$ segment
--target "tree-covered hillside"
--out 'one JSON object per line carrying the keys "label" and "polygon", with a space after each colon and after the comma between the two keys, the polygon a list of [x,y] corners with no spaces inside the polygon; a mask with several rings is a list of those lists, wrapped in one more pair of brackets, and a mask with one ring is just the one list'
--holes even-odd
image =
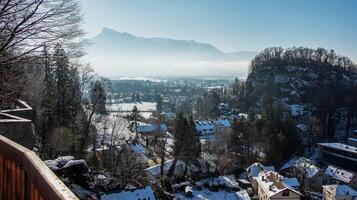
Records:
{"label": "tree-covered hillside", "polygon": [[343,56],[339,56],[332,50],[329,51],[322,48],[314,49],[299,47],[295,48],[284,49],[280,47],[272,47],[264,50],[251,61],[250,70],[246,83],[246,91],[245,98],[249,108],[253,108],[260,112],[262,97],[266,94],[273,96],[274,102],[284,106],[287,110],[292,109],[291,105],[301,105],[304,109],[303,117],[312,116],[316,117],[321,121],[322,127],[322,131],[327,138],[336,136],[336,127],[340,126],[341,120],[345,120],[342,125],[345,130],[349,132],[357,113],[357,66],[348,58]]}

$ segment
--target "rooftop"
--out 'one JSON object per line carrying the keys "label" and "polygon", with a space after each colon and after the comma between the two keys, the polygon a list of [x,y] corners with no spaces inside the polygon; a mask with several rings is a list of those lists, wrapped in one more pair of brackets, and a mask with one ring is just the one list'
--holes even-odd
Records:
{"label": "rooftop", "polygon": [[323,189],[326,190],[335,196],[357,196],[357,191],[356,191],[353,189],[346,185],[327,185],[323,186]]}
{"label": "rooftop", "polygon": [[312,177],[316,175],[316,174],[321,170],[308,159],[302,157],[295,161],[294,166],[300,168],[305,172],[308,177]]}
{"label": "rooftop", "polygon": [[346,183],[350,183],[353,178],[353,177],[357,176],[355,174],[346,170],[335,167],[336,166],[329,165],[327,169],[325,171],[325,175],[327,175],[337,180],[342,181]]}
{"label": "rooftop", "polygon": [[347,151],[352,153],[357,154],[357,147],[352,146],[340,143],[318,143],[318,145],[325,147],[327,147],[340,150],[343,151]]}
{"label": "rooftop", "polygon": [[247,191],[246,190],[242,190],[237,192],[236,193],[238,200],[250,200],[250,197]]}
{"label": "rooftop", "polygon": [[301,195],[300,192],[297,191],[293,188],[288,185],[285,185],[283,181],[283,176],[282,176],[276,172],[269,171],[263,175],[258,177],[257,180],[259,185],[265,190],[267,195],[270,197],[271,197],[285,190],[289,190],[297,194]]}
{"label": "rooftop", "polygon": [[[159,175],[161,170],[160,170],[161,165],[159,164],[157,165],[155,165],[145,169],[145,171],[151,172],[149,173],[155,176],[158,175]],[[165,171],[169,170],[173,162],[173,160],[169,160],[164,163],[164,171]],[[176,167],[181,166],[179,165],[184,165],[184,162],[180,161],[182,160],[177,160]]]}

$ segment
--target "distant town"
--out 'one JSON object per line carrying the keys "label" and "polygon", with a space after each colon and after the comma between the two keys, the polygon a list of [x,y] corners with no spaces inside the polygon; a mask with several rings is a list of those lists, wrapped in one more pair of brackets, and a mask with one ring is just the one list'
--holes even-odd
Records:
{"label": "distant town", "polygon": [[[198,0],[192,1],[168,0],[120,0],[93,1],[87,0],[0,0],[0,200],[313,200],[357,200],[357,115],[356,12],[357,2],[332,0],[267,1],[222,0],[218,1]],[[327,49],[318,46],[333,47],[337,49]]]}

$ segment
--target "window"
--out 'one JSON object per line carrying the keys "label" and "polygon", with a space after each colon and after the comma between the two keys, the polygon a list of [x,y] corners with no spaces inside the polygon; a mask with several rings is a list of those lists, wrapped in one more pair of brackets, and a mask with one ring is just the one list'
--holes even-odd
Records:
{"label": "window", "polygon": [[282,196],[289,196],[289,190],[284,190],[282,194]]}

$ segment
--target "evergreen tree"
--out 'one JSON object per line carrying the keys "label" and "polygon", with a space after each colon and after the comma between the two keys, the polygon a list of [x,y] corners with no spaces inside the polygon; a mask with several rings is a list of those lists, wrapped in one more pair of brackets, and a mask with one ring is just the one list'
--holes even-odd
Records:
{"label": "evergreen tree", "polygon": [[160,114],[162,112],[163,106],[163,101],[161,95],[157,95],[156,100],[157,105],[156,103],[157,112]]}
{"label": "evergreen tree", "polygon": [[93,108],[95,109],[95,113],[99,114],[103,114],[103,115],[107,114],[106,107],[105,109],[106,101],[106,93],[104,88],[102,82],[97,80],[98,81],[95,81],[91,89],[90,96],[91,101],[92,105],[97,105]]}

